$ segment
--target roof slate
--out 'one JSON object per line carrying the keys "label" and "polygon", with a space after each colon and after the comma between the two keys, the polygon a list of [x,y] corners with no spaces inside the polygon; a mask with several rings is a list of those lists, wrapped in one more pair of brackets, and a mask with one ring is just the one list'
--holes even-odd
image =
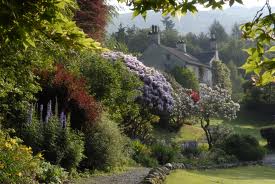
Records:
{"label": "roof slate", "polygon": [[163,45],[158,45],[162,48],[166,50],[175,56],[184,61],[190,64],[197,65],[201,66],[210,67],[209,63],[214,56],[215,55],[215,51],[200,53],[193,56],[189,54],[179,50],[180,49],[175,48],[167,47]]}

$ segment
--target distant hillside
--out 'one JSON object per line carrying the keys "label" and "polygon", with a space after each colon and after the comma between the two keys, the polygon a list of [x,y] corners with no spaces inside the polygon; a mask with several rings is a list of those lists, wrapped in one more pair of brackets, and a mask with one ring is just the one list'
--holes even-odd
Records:
{"label": "distant hillside", "polygon": [[[180,21],[176,18],[173,20],[176,24],[176,28],[179,32],[184,33],[192,32],[197,34],[201,32],[207,32],[209,27],[216,18],[225,28],[228,33],[230,33],[233,23],[243,23],[252,20],[256,13],[259,9],[259,7],[253,8],[234,7],[223,10],[200,11],[194,15],[188,13],[186,16],[182,17]],[[149,28],[153,24],[159,25],[162,29],[161,17],[161,13],[155,13],[151,11],[147,15],[146,22],[141,16],[135,17],[137,18],[132,19],[132,14],[130,13],[125,14],[121,14],[117,17],[113,19],[113,23],[110,24],[107,29],[109,33],[116,31],[121,22],[124,26],[130,26],[135,25],[140,28]]]}

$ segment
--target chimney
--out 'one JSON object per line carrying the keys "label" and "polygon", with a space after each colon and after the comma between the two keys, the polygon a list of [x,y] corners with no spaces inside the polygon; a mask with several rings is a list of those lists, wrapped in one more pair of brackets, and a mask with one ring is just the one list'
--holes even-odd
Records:
{"label": "chimney", "polygon": [[160,45],[160,30],[158,26],[156,25],[152,25],[152,29],[149,33],[150,36],[153,42],[159,45]]}
{"label": "chimney", "polygon": [[186,47],[186,42],[183,40],[181,40],[176,43],[176,47],[180,50],[186,53],[187,52]]}

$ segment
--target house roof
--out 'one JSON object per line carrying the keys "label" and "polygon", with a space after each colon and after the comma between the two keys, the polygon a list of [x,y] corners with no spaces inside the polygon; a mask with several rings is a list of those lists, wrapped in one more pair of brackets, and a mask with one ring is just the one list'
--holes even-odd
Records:
{"label": "house roof", "polygon": [[208,52],[204,52],[196,54],[194,54],[194,55],[200,62],[204,64],[208,64],[209,66],[209,63],[213,57],[214,57],[216,53],[215,52],[217,51],[210,51]]}
{"label": "house roof", "polygon": [[167,47],[163,45],[158,45],[162,48],[166,50],[175,56],[184,61],[188,63],[193,65],[197,65],[206,67],[210,67],[209,63],[214,56],[215,54],[215,52],[207,52],[207,54],[205,53],[201,53],[195,56],[199,56],[200,57],[195,57],[176,48]]}

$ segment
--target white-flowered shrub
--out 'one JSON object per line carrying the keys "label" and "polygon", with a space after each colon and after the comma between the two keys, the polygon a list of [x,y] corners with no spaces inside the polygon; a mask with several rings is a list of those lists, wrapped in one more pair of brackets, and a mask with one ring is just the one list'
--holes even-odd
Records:
{"label": "white-flowered shrub", "polygon": [[153,68],[146,66],[135,57],[134,56],[125,54],[121,52],[116,52],[110,51],[102,54],[103,58],[109,59],[113,61],[120,60],[124,61],[125,64],[129,70],[137,74],[144,83],[142,90],[143,94],[136,99],[139,101],[146,106],[147,106],[156,112],[156,114],[166,112],[171,113],[173,109],[174,105],[174,100],[172,96],[173,90],[170,84],[163,75],[158,71]]}
{"label": "white-flowered shrub", "polygon": [[201,126],[203,129],[206,135],[207,140],[210,150],[213,146],[214,142],[212,133],[210,127],[210,121],[212,117],[227,119],[231,120],[237,118],[236,114],[239,109],[240,109],[240,105],[232,100],[229,91],[218,87],[214,87],[213,89],[205,84],[200,84],[200,98],[196,104],[198,114],[201,120]]}
{"label": "white-flowered shrub", "polygon": [[231,99],[231,95],[228,91],[228,90],[223,89],[216,86],[212,88],[208,86],[205,84],[200,84],[200,90],[199,95],[200,93],[200,98],[198,102],[197,101],[197,106],[200,114],[201,113],[206,115],[206,114],[212,117],[227,119],[231,120],[236,118],[236,114],[239,110],[241,106],[237,103],[236,103]]}

